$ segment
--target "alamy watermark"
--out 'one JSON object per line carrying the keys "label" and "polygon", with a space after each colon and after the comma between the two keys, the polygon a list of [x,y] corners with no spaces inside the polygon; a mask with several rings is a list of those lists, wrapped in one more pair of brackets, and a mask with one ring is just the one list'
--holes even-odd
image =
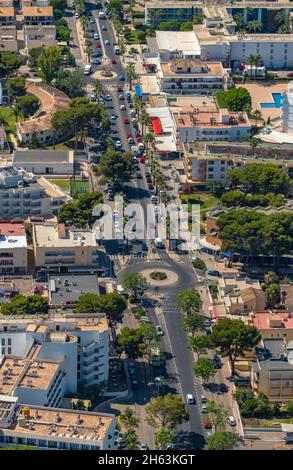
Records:
{"label": "alamy watermark", "polygon": [[92,215],[97,218],[92,229],[95,234],[97,240],[116,240],[121,243],[125,240],[129,241],[138,240],[152,241],[158,239],[165,241],[180,240],[182,249],[195,250],[199,248],[200,232],[200,205],[193,203],[188,211],[188,204],[158,204],[150,203],[144,205],[137,203],[124,204],[123,196],[116,196],[113,205],[104,203],[98,204],[93,208]]}

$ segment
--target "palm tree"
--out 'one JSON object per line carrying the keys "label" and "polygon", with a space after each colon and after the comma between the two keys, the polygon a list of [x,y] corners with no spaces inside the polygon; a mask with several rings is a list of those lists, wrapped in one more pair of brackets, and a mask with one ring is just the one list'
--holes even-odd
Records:
{"label": "palm tree", "polygon": [[144,132],[147,125],[148,127],[151,123],[152,122],[150,116],[148,114],[144,113],[142,113],[139,120],[142,126],[142,135],[144,135]]}
{"label": "palm tree", "polygon": [[247,31],[255,33],[258,31],[259,33],[262,30],[263,26],[263,25],[260,21],[256,20],[252,20],[248,22],[246,27]]}
{"label": "palm tree", "polygon": [[100,96],[104,94],[104,88],[101,82],[99,81],[101,80],[96,79],[94,83],[95,90],[98,96]]}
{"label": "palm tree", "polygon": [[124,37],[119,36],[121,37],[118,38],[118,45],[120,49],[122,56],[122,61],[124,61],[124,55],[127,49],[126,46],[126,42],[124,38]]}
{"label": "palm tree", "polygon": [[139,96],[135,95],[133,98],[133,102],[135,107],[135,111],[138,117],[139,120],[140,113],[142,109],[143,104],[142,100]]}
{"label": "palm tree", "polygon": [[134,64],[130,63],[131,64],[128,64],[125,70],[126,78],[127,81],[129,82],[130,90],[132,90],[132,83],[134,79],[135,81],[138,77],[137,73],[136,73]]}
{"label": "palm tree", "polygon": [[149,145],[153,143],[154,141],[154,135],[153,133],[149,133],[144,136],[144,141],[146,149],[147,152],[149,148]]}
{"label": "palm tree", "polygon": [[90,62],[90,59],[93,52],[93,50],[91,46],[92,45],[87,45],[85,49],[85,53],[86,53],[88,58],[88,62]]}
{"label": "palm tree", "polygon": [[257,128],[258,120],[260,120],[262,119],[262,114],[260,110],[256,109],[252,114],[252,116],[255,120],[255,125]]}

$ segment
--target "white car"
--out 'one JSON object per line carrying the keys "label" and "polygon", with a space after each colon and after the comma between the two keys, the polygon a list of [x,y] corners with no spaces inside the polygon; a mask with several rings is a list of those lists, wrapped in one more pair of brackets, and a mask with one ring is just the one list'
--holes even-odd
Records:
{"label": "white car", "polygon": [[187,394],[186,397],[186,403],[189,404],[194,404],[195,402],[194,396],[191,394]]}
{"label": "white car", "polygon": [[142,442],[140,445],[140,450],[148,450],[148,446],[147,443]]}
{"label": "white car", "polygon": [[79,19],[80,15],[76,12],[74,16],[76,18],[74,19]]}
{"label": "white car", "polygon": [[107,30],[107,29],[105,25],[104,25],[100,28],[105,31]]}
{"label": "white car", "polygon": [[120,105],[120,110],[126,110],[126,109],[125,105],[121,104],[123,105]]}
{"label": "white car", "polygon": [[106,94],[105,97],[106,101],[112,101],[112,98],[110,94]]}
{"label": "white car", "polygon": [[228,416],[228,424],[231,426],[236,426],[236,421],[234,417],[232,416]]}
{"label": "white car", "polygon": [[94,23],[94,19],[92,17],[90,20],[90,23]]}
{"label": "white car", "polygon": [[101,61],[99,57],[95,57],[94,59],[94,63],[98,65],[102,64],[101,63]]}
{"label": "white car", "polygon": [[158,324],[156,327],[156,332],[159,336],[163,336],[164,335],[164,331],[162,329]]}
{"label": "white car", "polygon": [[94,39],[97,40],[99,40],[99,36],[96,32],[94,35]]}
{"label": "white car", "polygon": [[202,414],[203,413],[207,413],[207,405],[206,404],[202,404],[201,407]]}
{"label": "white car", "polygon": [[117,140],[119,141],[116,141],[116,145],[115,143],[116,148],[122,148],[122,144],[121,141]]}
{"label": "white car", "polygon": [[92,98],[96,98],[97,96],[96,92],[94,91],[93,90],[90,94],[91,99]]}
{"label": "white car", "polygon": [[105,40],[104,43],[106,45],[110,45],[110,41],[109,40]]}

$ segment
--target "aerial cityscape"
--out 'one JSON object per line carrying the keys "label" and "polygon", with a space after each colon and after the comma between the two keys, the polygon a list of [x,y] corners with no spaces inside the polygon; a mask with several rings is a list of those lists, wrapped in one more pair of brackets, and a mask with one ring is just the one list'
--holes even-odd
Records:
{"label": "aerial cityscape", "polygon": [[[177,451],[217,451],[293,450],[293,3],[288,0],[263,1],[237,0],[0,0],[0,450],[65,450],[96,451],[96,455],[117,456],[130,451],[173,455]],[[118,464],[109,460],[98,463]]]}

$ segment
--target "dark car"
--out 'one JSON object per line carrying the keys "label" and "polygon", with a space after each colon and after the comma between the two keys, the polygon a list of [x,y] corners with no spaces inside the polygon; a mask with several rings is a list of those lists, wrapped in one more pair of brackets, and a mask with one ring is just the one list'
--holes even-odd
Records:
{"label": "dark car", "polygon": [[221,358],[216,354],[215,354],[213,359],[215,364],[215,366],[218,370],[219,369],[222,367]]}
{"label": "dark car", "polygon": [[119,77],[119,81],[125,81],[125,77],[121,75]]}
{"label": "dark car", "polygon": [[142,176],[140,172],[137,172],[136,175],[137,180],[138,179],[142,179]]}
{"label": "dark car", "polygon": [[150,190],[154,190],[154,188],[153,184],[148,184],[149,191]]}
{"label": "dark car", "polygon": [[215,270],[209,270],[208,272],[207,270],[207,275],[211,276],[220,277],[221,275],[219,271]]}
{"label": "dark car", "polygon": [[147,252],[148,251],[148,247],[147,244],[143,243],[142,244],[141,248],[143,252]]}

